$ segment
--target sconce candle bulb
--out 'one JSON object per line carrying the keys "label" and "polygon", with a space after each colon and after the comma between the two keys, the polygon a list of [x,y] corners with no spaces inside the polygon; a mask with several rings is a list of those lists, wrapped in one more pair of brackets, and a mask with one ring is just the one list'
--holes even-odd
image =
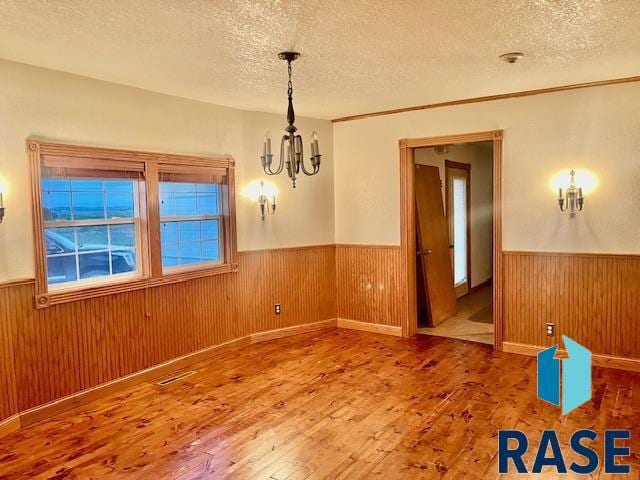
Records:
{"label": "sconce candle bulb", "polygon": [[5,212],[5,210],[3,200],[3,189],[1,183],[0,186],[0,223],[2,223],[4,218]]}

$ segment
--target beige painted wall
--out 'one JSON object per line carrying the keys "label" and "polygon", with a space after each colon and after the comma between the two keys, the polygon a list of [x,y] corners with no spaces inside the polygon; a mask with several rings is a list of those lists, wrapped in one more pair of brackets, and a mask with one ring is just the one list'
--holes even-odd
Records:
{"label": "beige painted wall", "polygon": [[[411,112],[334,124],[335,187],[336,203],[336,242],[343,243],[398,245],[400,241],[399,228],[399,139],[504,129],[504,153],[503,182],[504,198],[503,247],[507,250],[624,253],[640,253],[640,84],[634,83]],[[559,211],[555,195],[548,186],[551,175],[560,170],[568,170],[573,167],[591,169],[599,178],[599,188],[585,199],[585,209],[573,220]]]}
{"label": "beige painted wall", "polygon": [[[31,277],[34,273],[28,172],[24,144],[26,137],[35,136],[65,142],[155,151],[194,154],[232,154],[237,162],[236,182],[238,191],[251,180],[266,178],[261,168],[259,157],[264,132],[269,128],[276,139],[286,124],[284,106],[282,115],[275,115],[241,111],[183,99],[40,68],[0,60],[0,177],[6,185],[5,201],[6,217],[0,228],[0,281]],[[242,250],[334,243],[332,128],[329,121],[298,118],[297,124],[307,139],[314,129],[320,136],[323,164],[321,174],[312,178],[301,178],[296,189],[292,189],[286,176],[270,177],[279,190],[277,214],[262,222],[256,205],[241,196],[237,200],[238,246]]]}
{"label": "beige painted wall", "polygon": [[477,286],[492,277],[492,196],[493,192],[492,177],[492,150],[489,142],[489,147],[471,144],[456,145],[450,146],[447,154],[437,154],[433,148],[427,148],[417,149],[415,153],[415,163],[439,167],[440,177],[442,182],[443,206],[446,212],[445,188],[443,183],[446,181],[445,160],[471,165],[471,195],[470,236],[471,272],[470,287]]}

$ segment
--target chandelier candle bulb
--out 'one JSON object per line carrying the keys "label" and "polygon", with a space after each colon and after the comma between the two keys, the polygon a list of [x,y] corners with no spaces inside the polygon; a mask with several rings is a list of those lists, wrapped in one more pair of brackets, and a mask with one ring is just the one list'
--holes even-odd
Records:
{"label": "chandelier candle bulb", "polygon": [[295,135],[295,143],[294,141],[295,151],[296,155],[302,155],[303,149],[302,144],[302,140],[301,136],[297,135],[296,137]]}
{"label": "chandelier candle bulb", "polygon": [[263,147],[263,156],[271,155],[271,134],[269,130],[265,133],[265,137]]}

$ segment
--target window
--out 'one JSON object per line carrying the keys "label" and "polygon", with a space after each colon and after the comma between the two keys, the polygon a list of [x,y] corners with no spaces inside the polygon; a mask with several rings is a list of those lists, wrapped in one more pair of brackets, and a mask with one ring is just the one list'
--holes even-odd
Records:
{"label": "window", "polygon": [[174,267],[187,265],[221,261],[221,230],[223,218],[221,214],[219,197],[220,191],[217,184],[213,183],[181,181],[179,177],[172,175],[162,175],[160,181],[160,210],[162,261],[163,271],[169,271]]}
{"label": "window", "polygon": [[467,281],[467,217],[467,201],[466,196],[467,178],[452,177],[452,184],[453,188],[452,197],[453,236],[454,252],[454,283],[457,285]]}
{"label": "window", "polygon": [[52,176],[42,176],[42,205],[44,221],[44,233],[46,249],[47,281],[50,288],[55,286],[88,283],[94,279],[119,278],[140,274],[138,258],[140,231],[140,221],[138,201],[138,180],[106,178],[106,173],[104,178],[68,178]]}
{"label": "window", "polygon": [[28,141],[33,180],[36,262],[36,306],[44,307],[58,303],[190,279],[202,276],[235,271],[235,229],[233,185],[233,161],[228,157],[197,157],[114,150]]}

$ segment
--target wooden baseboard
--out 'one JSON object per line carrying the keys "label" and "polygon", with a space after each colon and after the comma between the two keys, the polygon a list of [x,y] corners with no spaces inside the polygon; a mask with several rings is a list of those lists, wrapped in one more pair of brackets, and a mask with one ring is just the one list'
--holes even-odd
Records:
{"label": "wooden baseboard", "polygon": [[488,287],[492,285],[492,278],[490,278],[477,285],[470,288],[469,293],[474,293],[486,287]]}
{"label": "wooden baseboard", "polygon": [[197,351],[168,361],[163,363],[76,393],[30,409],[20,413],[22,426],[28,426],[56,415],[63,412],[109,395],[131,386],[149,381],[187,367],[204,360],[214,354],[227,349],[244,347],[251,344],[250,336],[247,336]]}
{"label": "wooden baseboard", "polygon": [[258,343],[272,340],[284,337],[327,330],[336,328],[336,318],[324,321],[316,322],[299,325],[263,332],[250,335],[251,343]]}
{"label": "wooden baseboard", "polygon": [[[596,366],[625,370],[629,371],[640,372],[640,359],[620,357],[600,354],[592,354],[592,364]],[[504,352],[513,353],[530,356],[535,356],[541,351],[549,347],[545,347],[509,342],[503,342],[502,347]],[[557,352],[561,355],[566,355],[566,350],[560,348]]]}
{"label": "wooden baseboard", "polygon": [[359,330],[373,333],[377,333],[402,337],[402,331],[400,326],[391,326],[387,325],[370,323],[347,319],[337,318],[337,328]]}
{"label": "wooden baseboard", "polygon": [[21,423],[20,416],[21,415],[17,414],[4,420],[0,421],[0,438],[11,433],[15,432],[21,428]]}
{"label": "wooden baseboard", "polygon": [[[188,367],[207,359],[213,355],[225,350],[240,348],[255,343],[267,341],[289,336],[336,328],[336,319],[316,322],[253,334],[194,352],[132,374],[56,400],[52,402],[29,409],[18,414],[18,426],[28,426],[74,408],[104,397],[134,385],[150,381]],[[0,427],[0,437],[3,431]]]}

